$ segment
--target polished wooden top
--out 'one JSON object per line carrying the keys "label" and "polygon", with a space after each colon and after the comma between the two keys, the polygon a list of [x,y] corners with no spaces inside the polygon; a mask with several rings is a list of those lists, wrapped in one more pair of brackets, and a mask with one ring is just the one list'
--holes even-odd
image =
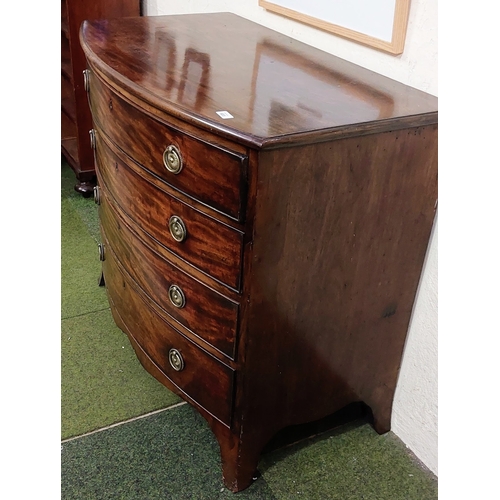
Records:
{"label": "polished wooden top", "polygon": [[365,69],[230,13],[216,13],[128,18],[84,22],[80,36],[81,42],[91,67],[106,77],[111,83],[152,106],[205,129],[217,132],[241,143],[262,147],[284,144],[301,143],[334,137],[427,124],[437,122],[437,98]]}

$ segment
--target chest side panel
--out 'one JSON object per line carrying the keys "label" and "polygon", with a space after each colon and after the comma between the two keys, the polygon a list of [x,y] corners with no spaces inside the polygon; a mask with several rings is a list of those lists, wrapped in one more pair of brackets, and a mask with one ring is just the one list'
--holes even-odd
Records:
{"label": "chest side panel", "polygon": [[361,400],[389,415],[408,326],[435,214],[437,195],[437,125],[262,153],[258,173],[253,252],[250,277],[251,296],[248,316],[247,370],[256,376],[248,382],[249,414],[269,412],[294,424],[330,413],[345,400]]}

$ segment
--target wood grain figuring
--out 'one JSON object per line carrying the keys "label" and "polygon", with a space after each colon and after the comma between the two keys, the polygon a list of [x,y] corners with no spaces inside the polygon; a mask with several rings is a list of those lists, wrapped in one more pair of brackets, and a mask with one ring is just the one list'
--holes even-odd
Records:
{"label": "wood grain figuring", "polygon": [[[106,252],[106,256],[103,266],[104,275],[108,293],[115,308],[119,311],[124,324],[142,348],[176,387],[198,402],[204,409],[224,423],[229,426],[231,421],[231,413],[234,371],[230,368],[201,350],[163,321],[154,313],[141,296],[121,272],[111,252]],[[171,348],[177,349],[184,358],[185,366],[182,371],[175,371],[171,366],[168,360],[168,353]]]}
{"label": "wood grain figuring", "polygon": [[[182,132],[146,116],[142,111],[127,103],[106,86],[93,74],[90,97],[94,120],[97,125],[107,123],[106,132],[110,139],[128,155],[168,184],[213,208],[226,214],[237,220],[241,219],[246,189],[246,156],[225,150],[189,136]],[[183,167],[179,174],[170,173],[163,164],[163,153],[170,144],[176,146],[180,152],[183,162]]]}
{"label": "wood grain figuring", "polygon": [[[105,144],[101,137],[101,132],[97,129],[96,158],[103,185],[132,220],[172,252],[186,261],[234,289],[239,289],[241,273],[242,234],[208,217],[161,191],[149,183],[118,158]],[[180,243],[174,240],[168,229],[168,220],[174,215],[183,218],[187,232],[186,240]]]}
{"label": "wood grain figuring", "polygon": [[[188,275],[145,245],[126,222],[112,208],[104,195],[100,207],[100,217],[113,253],[116,258],[129,273],[138,286],[161,308],[172,323],[179,323],[229,357],[234,360],[238,322],[238,304],[219,294]],[[179,286],[185,294],[186,304],[183,308],[176,308],[168,298],[168,290],[171,285]]]}
{"label": "wood grain figuring", "polygon": [[[376,431],[382,433],[390,429],[392,404],[406,336],[436,210],[437,190],[437,99],[228,14],[208,14],[89,22],[82,27],[81,38],[91,71],[91,98],[96,134],[96,164],[101,204],[100,215],[105,255],[103,270],[113,318],[125,332],[145,370],[193,405],[207,421],[219,443],[224,483],[232,491],[241,491],[252,483],[261,451],[276,432],[285,427],[319,420],[354,402],[370,406]],[[174,181],[162,170],[160,154],[169,141],[176,143],[187,163]],[[187,228],[187,240],[175,243],[166,224],[173,214],[181,217]],[[184,371],[172,373],[167,355],[171,347],[180,349],[187,363]],[[175,281],[185,293],[186,305],[178,310],[169,302],[167,289]],[[223,122],[213,115],[216,110],[226,110],[235,116]]]}
{"label": "wood grain figuring", "polygon": [[[261,160],[253,252],[250,317],[246,354],[246,369],[260,375],[248,382],[246,397],[251,404],[249,411],[260,413],[260,418],[268,418],[268,414],[279,415],[283,426],[291,423],[289,419],[304,421],[328,412],[327,407],[335,404],[338,395],[351,393],[352,401],[362,400],[372,408],[378,431],[390,430],[391,406],[407,330],[435,213],[437,194],[437,126],[351,139],[298,149],[287,149],[266,154]],[[272,378],[277,385],[272,392],[263,389]],[[307,407],[311,397],[317,402],[315,410]],[[265,339],[258,333],[264,329],[267,333]]]}
{"label": "wood grain figuring", "polygon": [[[386,130],[404,120],[407,127],[437,122],[437,102],[436,98],[321,51],[232,14],[217,13],[151,17],[87,22],[82,27],[81,38],[91,69],[104,73],[117,89],[124,89],[140,101],[205,130],[254,147],[265,147],[283,140],[288,143],[303,140],[302,133],[314,142],[309,132],[322,130],[328,141],[328,133],[348,132],[354,123],[362,129]],[[209,77],[204,79],[198,77],[199,72],[185,73],[182,69],[193,50],[207,54]],[[269,52],[267,59],[259,59],[258,46],[264,42],[288,51],[292,61],[282,61],[279,53]],[[379,95],[384,95],[395,104],[383,114],[379,113]],[[355,91],[359,83],[373,91],[360,98]],[[229,111],[235,118],[224,120],[217,115],[216,111]],[[186,99],[186,92],[178,92],[182,86],[192,88],[193,99]],[[323,76],[319,79],[308,72],[312,63]],[[288,119],[292,111],[299,112],[298,119]],[[258,110],[251,106],[257,102]]]}
{"label": "wood grain figuring", "polygon": [[238,449],[236,436],[239,426],[239,422],[233,422],[231,428],[209,413],[196,401],[174,384],[154,362],[142,348],[128,330],[112,300],[110,298],[110,309],[115,322],[127,335],[134,350],[139,360],[144,368],[161,383],[167,387],[172,391],[182,397],[201,412],[214,433],[218,438],[221,445],[221,450],[225,450],[222,455],[223,467],[226,459],[233,452]]}

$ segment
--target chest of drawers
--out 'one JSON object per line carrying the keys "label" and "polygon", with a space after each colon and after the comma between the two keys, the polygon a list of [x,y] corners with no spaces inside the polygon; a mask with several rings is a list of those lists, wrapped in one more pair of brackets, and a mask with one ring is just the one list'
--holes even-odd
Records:
{"label": "chest of drawers", "polygon": [[435,214],[437,195],[437,99],[307,46],[229,13],[118,19],[84,22],[80,36],[88,66],[86,77],[94,126],[92,133],[98,184],[94,195],[100,212],[102,242],[100,246],[103,274],[114,320],[128,336],[144,368],[171,390],[182,396],[204,416],[220,444],[224,482],[234,492],[250,485],[262,448],[279,429],[328,416],[350,403],[362,401],[371,408],[377,432],[389,431],[394,392],[409,322]]}

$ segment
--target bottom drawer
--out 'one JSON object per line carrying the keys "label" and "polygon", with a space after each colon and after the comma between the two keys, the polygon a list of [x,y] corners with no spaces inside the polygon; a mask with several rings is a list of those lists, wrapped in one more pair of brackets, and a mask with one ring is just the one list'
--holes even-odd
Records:
{"label": "bottom drawer", "polygon": [[106,246],[103,264],[104,277],[109,298],[122,320],[125,327],[144,351],[172,383],[183,393],[220,421],[230,427],[234,376],[235,371],[204,351],[183,336],[156,314],[147,303],[147,298],[132,285],[130,279],[122,269],[115,259],[110,248]]}

